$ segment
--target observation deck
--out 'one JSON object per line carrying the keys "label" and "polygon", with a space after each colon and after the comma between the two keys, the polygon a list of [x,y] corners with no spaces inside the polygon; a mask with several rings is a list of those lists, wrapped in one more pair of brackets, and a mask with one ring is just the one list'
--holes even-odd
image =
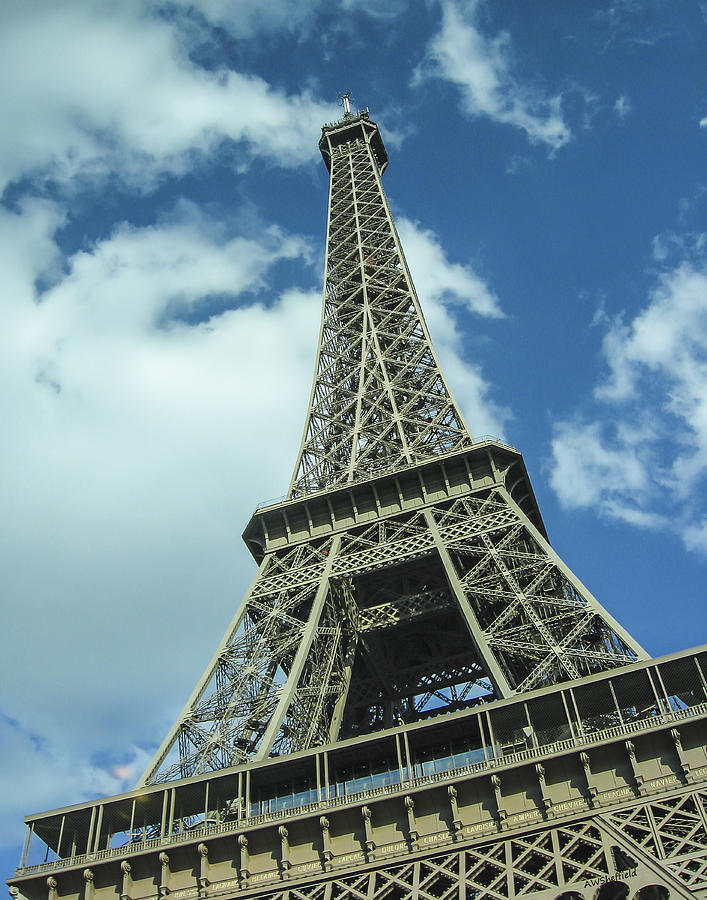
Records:
{"label": "observation deck", "polygon": [[318,145],[328,170],[331,171],[331,153],[333,149],[343,144],[362,139],[369,142],[381,175],[388,166],[388,155],[376,123],[370,119],[368,108],[355,114],[348,113],[338,122],[325,124],[322,128],[322,136]]}
{"label": "observation deck", "polygon": [[634,803],[703,789],[707,780],[705,725],[707,717],[707,645],[498,702],[275,759],[142,788],[125,794],[28,816],[25,847],[9,891],[18,900],[112,900],[116,895],[133,900],[170,895],[171,900],[278,890],[351,872],[372,872],[384,863],[420,860],[432,853],[452,853],[553,823],[553,827],[600,815],[610,821]]}

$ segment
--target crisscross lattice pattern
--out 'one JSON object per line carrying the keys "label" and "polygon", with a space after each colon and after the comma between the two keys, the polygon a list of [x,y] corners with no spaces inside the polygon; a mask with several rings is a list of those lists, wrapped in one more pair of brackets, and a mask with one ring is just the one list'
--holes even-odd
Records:
{"label": "crisscross lattice pattern", "polygon": [[608,819],[626,835],[653,858],[663,861],[667,868],[694,891],[707,889],[707,794],[702,791],[666,799],[656,800],[612,814]]}
{"label": "crisscross lattice pattern", "polygon": [[339,876],[328,881],[263,895],[263,900],[388,900],[505,900],[574,885],[583,885],[588,880],[607,878],[611,870],[610,859],[600,829],[590,822],[580,822],[566,827],[548,828],[516,837],[482,844],[472,848],[450,851],[413,862],[383,865],[376,870]]}
{"label": "crisscross lattice pattern", "polygon": [[[453,849],[403,864],[382,862],[373,870],[336,876],[312,884],[261,895],[263,900],[409,900],[501,900],[539,894],[545,898],[596,897],[601,884],[615,885],[619,892],[601,894],[608,897],[630,896],[623,876],[633,877],[642,859],[643,882],[675,885],[674,877],[684,884],[688,892],[701,896],[707,885],[707,834],[705,830],[705,793],[695,792],[668,799],[643,802],[607,816],[608,821],[601,816],[556,826],[548,825],[521,835],[507,837],[465,848]],[[671,890],[660,895],[647,888],[630,891],[632,897],[678,896]]]}
{"label": "crisscross lattice pattern", "polygon": [[318,361],[304,438],[289,495],[299,496],[471,445],[472,439],[451,396],[438,365],[381,184],[378,166],[370,144],[362,135],[357,139],[332,149],[326,277]]}
{"label": "crisscross lattice pattern", "polygon": [[222,646],[156,762],[149,780],[167,780],[221,768],[252,758],[304,750],[318,743],[385,728],[397,720],[414,721],[421,716],[461,708],[474,697],[504,696],[623,665],[637,659],[636,646],[558,560],[501,487],[480,496],[468,496],[353,527],[331,538],[317,539],[269,553]]}

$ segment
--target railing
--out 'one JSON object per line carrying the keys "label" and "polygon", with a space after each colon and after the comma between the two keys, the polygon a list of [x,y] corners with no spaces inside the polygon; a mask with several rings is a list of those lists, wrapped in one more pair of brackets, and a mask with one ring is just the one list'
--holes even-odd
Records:
{"label": "railing", "polygon": [[286,493],[274,498],[264,501],[259,502],[256,504],[255,511],[258,511],[265,508],[278,505],[286,501],[288,497],[288,493]]}
{"label": "railing", "polygon": [[285,819],[293,815],[305,815],[401,793],[465,776],[483,773],[507,766],[531,761],[586,746],[668,725],[678,721],[707,715],[707,702],[656,715],[562,740],[432,774],[414,777],[403,781],[285,809],[216,824],[203,823],[183,832],[143,841],[133,841],[117,847],[35,865],[15,868],[15,876],[29,875],[82,865],[108,859],[123,858],[131,852],[142,852],[147,849],[188,842],[221,834],[241,832],[256,827]]}
{"label": "railing", "polygon": [[[395,464],[380,467],[371,472],[366,480],[384,476],[393,472],[400,472],[436,459],[444,463],[445,455],[419,460],[409,466],[402,466]],[[469,447],[461,449],[469,449],[481,443],[492,442],[515,453],[521,453],[516,447],[508,442],[494,435],[484,434],[474,438],[473,443]],[[255,512],[284,503],[288,498],[288,494],[286,493],[278,497],[256,503]],[[328,489],[311,493],[303,493],[293,497],[293,501],[308,499],[316,494],[344,487],[353,487],[356,483],[350,484],[335,484]]]}
{"label": "railing", "polygon": [[517,453],[521,452],[516,447],[505,440],[493,435],[487,434],[475,436],[474,444],[478,444],[486,442],[492,442],[512,451]]}

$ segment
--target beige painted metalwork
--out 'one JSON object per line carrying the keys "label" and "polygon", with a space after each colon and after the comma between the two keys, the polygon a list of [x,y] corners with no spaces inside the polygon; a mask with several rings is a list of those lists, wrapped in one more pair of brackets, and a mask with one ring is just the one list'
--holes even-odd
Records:
{"label": "beige painted metalwork", "polygon": [[9,891],[14,900],[198,900],[209,897],[280,900],[656,900],[707,896],[707,647],[652,661],[555,553],[549,543],[521,454],[498,440],[473,441],[439,369],[380,182],[388,158],[377,127],[366,111],[353,115],[346,95],[342,121],[324,127],[320,148],[331,173],[326,273],[318,359],[304,436],[287,499],[257,509],[243,533],[259,569],[215,655],[134,792],[27,817],[27,840]]}
{"label": "beige painted metalwork", "polygon": [[388,161],[378,129],[365,112],[355,116],[350,113],[339,123],[324,128],[320,148],[331,173],[323,311],[316,370],[304,436],[289,493],[290,498],[359,479],[471,445],[472,438],[439,367],[380,178]]}
{"label": "beige painted metalwork", "polygon": [[442,900],[488,900],[528,896],[541,900],[650,900],[707,895],[707,646],[696,650],[639,663],[437,718],[320,746],[307,751],[135,790],[130,793],[27,817],[28,839],[10,888],[15,900],[108,900],[117,896],[137,900],[173,895],[171,900],[197,900],[204,897],[270,897],[274,900]]}
{"label": "beige painted metalwork", "polygon": [[548,544],[520,454],[493,441],[475,444],[439,368],[380,180],[388,159],[378,128],[366,113],[346,113],[340,122],[324,127],[320,147],[331,174],[326,269],[318,360],[304,435],[287,500],[276,508],[256,511],[245,536],[261,568],[209,667],[143,777],[142,783],[167,782],[348,737],[576,678],[645,658],[645,653],[560,560]]}

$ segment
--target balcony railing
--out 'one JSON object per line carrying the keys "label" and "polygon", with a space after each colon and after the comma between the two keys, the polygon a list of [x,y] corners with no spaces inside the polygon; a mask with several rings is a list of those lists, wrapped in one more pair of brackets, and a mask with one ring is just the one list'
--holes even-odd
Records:
{"label": "balcony railing", "polygon": [[693,706],[628,722],[572,738],[561,740],[435,773],[415,777],[392,784],[368,789],[290,808],[218,823],[203,823],[183,832],[156,838],[130,842],[118,847],[74,856],[30,866],[18,867],[15,871],[16,876],[32,875],[112,859],[124,858],[127,854],[165,846],[202,840],[206,837],[239,832],[286,819],[294,815],[320,814],[328,809],[361,803],[465,777],[538,760],[612,740],[668,726],[678,722],[707,715],[707,702]]}

